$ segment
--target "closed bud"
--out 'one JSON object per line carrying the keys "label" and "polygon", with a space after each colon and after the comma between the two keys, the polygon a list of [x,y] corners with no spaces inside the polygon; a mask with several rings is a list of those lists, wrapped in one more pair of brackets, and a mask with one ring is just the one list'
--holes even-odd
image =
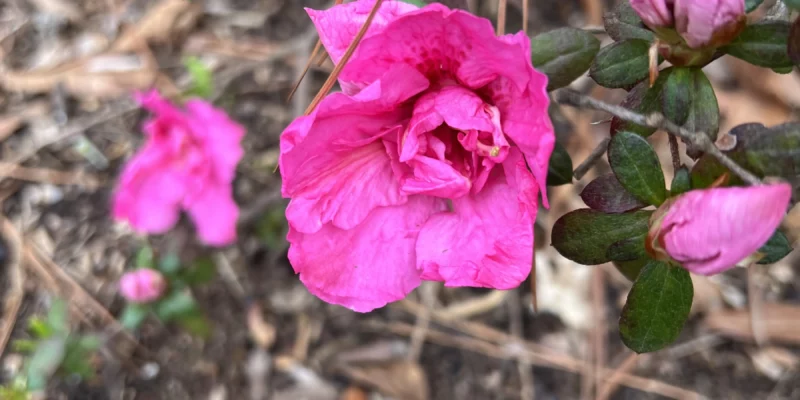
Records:
{"label": "closed bud", "polygon": [[735,38],[745,26],[745,7],[744,0],[630,0],[631,6],[645,23],[656,32],[662,40],[674,45],[679,45],[674,40],[679,35],[686,46],[692,49],[714,48],[727,44]]}
{"label": "closed bud", "polygon": [[163,294],[167,286],[167,282],[160,272],[152,269],[139,269],[134,271],[125,273],[121,278],[119,284],[121,295],[130,302],[139,303],[149,303],[159,299]]}

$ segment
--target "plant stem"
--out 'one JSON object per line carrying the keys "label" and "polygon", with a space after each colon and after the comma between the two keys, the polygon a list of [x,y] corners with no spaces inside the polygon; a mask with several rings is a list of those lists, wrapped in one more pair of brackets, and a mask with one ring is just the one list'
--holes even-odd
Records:
{"label": "plant stem", "polygon": [[573,175],[576,180],[582,179],[585,175],[594,165],[606,152],[611,138],[605,138],[599,143],[588,157],[574,170]]}
{"label": "plant stem", "polygon": [[758,185],[762,182],[754,175],[739,165],[719,150],[706,134],[699,132],[693,132],[681,127],[665,118],[661,113],[652,113],[646,116],[616,105],[609,104],[569,89],[563,89],[554,95],[558,103],[572,106],[578,108],[592,109],[606,112],[623,120],[651,128],[662,129],[685,140],[692,145],[715,158],[724,166],[737,175],[744,181],[751,185]]}
{"label": "plant stem", "polygon": [[678,140],[676,136],[670,133],[669,138],[670,149],[673,167],[675,174],[681,167],[681,162],[679,148]]}

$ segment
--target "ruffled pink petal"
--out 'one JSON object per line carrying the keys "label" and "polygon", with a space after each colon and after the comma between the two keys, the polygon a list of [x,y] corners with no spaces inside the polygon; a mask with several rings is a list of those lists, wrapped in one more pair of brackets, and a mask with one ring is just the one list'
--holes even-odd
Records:
{"label": "ruffled pink petal", "polygon": [[731,268],[759,249],[772,235],[785,215],[791,195],[791,188],[787,183],[743,188],[719,188],[693,191],[679,197],[671,207],[661,223],[661,232],[664,248],[670,256],[692,272],[705,275],[712,275]]}
{"label": "ruffled pink petal", "polygon": [[[672,3],[674,0],[630,0],[631,6],[645,23],[651,27],[670,27],[673,23],[673,17],[667,3]],[[710,1],[708,0],[699,0],[702,1]],[[675,0],[676,2],[681,0]]]}
{"label": "ruffled pink petal", "polygon": [[382,137],[396,135],[404,118],[411,112],[402,102],[426,89],[429,81],[408,66],[399,65],[386,72],[386,78],[375,82],[354,96],[336,93],[326,97],[311,115],[296,119],[281,135],[280,145],[281,149],[280,167],[283,179],[282,195],[298,200],[287,212],[295,229],[307,233],[315,232],[329,222],[340,228],[347,229],[357,225],[374,207],[401,204],[407,200],[401,191],[387,148],[377,141]]}
{"label": "ruffled pink petal", "polygon": [[739,20],[745,13],[744,0],[675,0],[674,12],[676,29],[682,36],[689,46],[693,48],[703,47],[710,42],[716,31]]}
{"label": "ruffled pink petal", "polygon": [[233,198],[231,185],[224,184],[220,185],[208,185],[199,195],[185,201],[184,206],[191,217],[197,229],[198,235],[202,242],[211,246],[228,246],[236,240],[236,226],[239,214],[239,209]]}
{"label": "ruffled pink petal", "polygon": [[403,180],[401,189],[404,193],[411,194],[423,194],[448,199],[455,199],[466,195],[470,192],[471,186],[470,180],[457,171],[449,164],[440,160],[424,156],[417,156],[407,163],[412,168],[412,173]]}
{"label": "ruffled pink petal", "polygon": [[[336,64],[341,58],[365,22],[376,1],[374,0],[361,0],[333,7],[327,10],[320,10],[306,9],[319,34],[321,40],[332,60]],[[388,23],[394,20],[400,15],[420,9],[416,6],[400,1],[384,1],[370,25],[365,37],[369,37],[380,33]]]}
{"label": "ruffled pink petal", "polygon": [[[547,92],[547,77],[528,64],[523,69],[528,75],[527,85],[520,89],[512,80],[502,75],[488,86],[491,100],[499,110],[501,118],[503,131],[524,154],[531,171],[539,188],[545,208],[549,206],[546,195],[546,182],[549,160],[555,145],[555,138],[554,129],[548,113],[549,99]],[[515,44],[520,55],[530,53],[530,41],[525,35],[506,36],[506,40]]]}
{"label": "ruffled pink petal", "polygon": [[235,176],[236,167],[243,156],[244,152],[241,146],[241,141],[245,134],[245,129],[237,123],[231,120],[225,112],[214,108],[210,103],[198,100],[189,100],[185,106],[188,113],[187,120],[191,125],[194,136],[200,142],[205,153],[211,160],[203,160],[212,164],[215,175],[215,180],[228,183],[232,182]]}
{"label": "ruffled pink petal", "polygon": [[454,212],[446,212],[435,215],[427,222],[420,233],[416,246],[417,264],[423,279],[441,281],[447,286],[467,286],[509,289],[517,287],[530,274],[533,254],[533,220],[526,207],[520,207],[518,190],[505,181],[500,173],[494,173],[481,193],[453,200]]}
{"label": "ruffled pink petal", "polygon": [[420,284],[414,249],[419,231],[430,215],[445,209],[444,201],[422,196],[411,196],[405,205],[377,208],[358,226],[348,230],[340,229],[328,223],[315,233],[305,234],[291,228],[287,238],[291,245],[288,256],[293,268],[310,292],[327,302],[344,306],[358,312],[367,312],[403,298]]}
{"label": "ruffled pink petal", "polygon": [[[530,66],[530,54],[522,56],[518,48],[496,36],[490,21],[460,10],[451,10],[435,2],[417,11],[404,14],[387,25],[381,33],[363,39],[353,57],[340,75],[340,80],[357,84],[368,84],[380,78],[386,70],[395,65],[404,63],[414,67],[429,77],[452,78],[471,89],[479,89],[501,75],[505,76],[522,91],[530,80],[525,66]],[[456,76],[449,76],[451,72]]]}

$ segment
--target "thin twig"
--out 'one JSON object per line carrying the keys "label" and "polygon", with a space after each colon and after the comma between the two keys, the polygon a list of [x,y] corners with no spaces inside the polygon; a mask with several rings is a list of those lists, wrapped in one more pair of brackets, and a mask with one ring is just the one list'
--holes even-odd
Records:
{"label": "thin twig", "polygon": [[576,180],[582,179],[588,172],[600,159],[606,153],[610,139],[605,137],[593,150],[589,156],[573,171],[573,175]]}
{"label": "thin twig", "polygon": [[[535,389],[533,373],[531,364],[527,357],[520,357],[517,363],[518,371],[521,383],[520,396],[521,400],[535,400]],[[523,327],[522,308],[520,305],[521,297],[515,289],[507,299],[510,317],[510,330],[512,335],[523,341]]]}
{"label": "thin twig", "polygon": [[291,100],[293,96],[299,87],[310,68],[315,58],[319,52],[322,47],[322,43],[321,40],[317,40],[315,46],[302,71],[299,76],[297,81],[287,97],[287,103]]}
{"label": "thin twig", "polygon": [[693,132],[681,127],[667,119],[661,113],[653,113],[646,116],[616,105],[609,104],[569,89],[562,89],[556,96],[557,102],[579,108],[593,109],[606,112],[623,120],[651,128],[662,129],[679,137],[695,147],[717,159],[720,163],[751,185],[758,185],[762,182],[754,175],[739,165],[719,150],[706,134],[699,132]]}
{"label": "thin twig", "polygon": [[7,242],[9,255],[7,263],[8,267],[8,272],[7,277],[10,287],[4,299],[4,303],[3,318],[0,322],[0,357],[4,353],[18,316],[24,296],[23,275],[21,264],[22,239],[17,230],[8,219],[3,218],[2,223],[2,228],[3,236]]}
{"label": "thin twig", "polygon": [[622,374],[630,373],[633,368],[635,368],[638,358],[637,354],[633,352],[608,378],[605,385],[600,390],[598,387],[598,393],[597,400],[608,400],[609,398],[620,384],[620,378]]}
{"label": "thin twig", "polygon": [[668,134],[669,138],[670,150],[674,172],[676,175],[682,164],[681,162],[678,141],[676,136],[672,134]]}
{"label": "thin twig", "polygon": [[352,56],[355,50],[365,35],[382,4],[383,0],[377,0],[375,3],[366,20],[355,37],[353,41],[349,46],[322,87],[306,110],[304,115],[309,115],[329,92],[333,87],[344,67]]}
{"label": "thin twig", "polygon": [[92,190],[97,188],[103,184],[100,178],[84,171],[78,171],[74,172],[68,171],[61,171],[53,169],[29,167],[24,167],[17,164],[9,163],[0,161],[0,178],[11,178],[24,181],[48,183],[56,185],[74,185],[83,187]]}
{"label": "thin twig", "polygon": [[506,20],[507,4],[507,0],[498,0],[497,24],[497,35],[499,36],[504,35],[505,31]]}
{"label": "thin twig", "polygon": [[529,21],[529,7],[530,9],[529,2],[531,0],[523,0],[522,3],[522,27],[523,33],[527,34]]}

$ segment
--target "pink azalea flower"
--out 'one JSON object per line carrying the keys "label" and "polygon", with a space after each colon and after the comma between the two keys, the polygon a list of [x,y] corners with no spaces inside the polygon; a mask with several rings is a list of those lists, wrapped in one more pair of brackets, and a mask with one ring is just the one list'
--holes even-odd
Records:
{"label": "pink azalea flower", "polygon": [[659,28],[674,27],[691,48],[697,48],[722,45],[733,39],[743,25],[745,16],[745,7],[744,0],[630,0],[631,5],[647,25],[653,28]]}
{"label": "pink azalea flower", "polygon": [[[424,280],[444,281],[447,286],[471,286],[508,289],[518,286],[530,273],[533,254],[533,224],[537,212],[539,192],[544,190],[549,158],[554,144],[553,128],[548,115],[547,77],[532,68],[528,38],[523,33],[496,37],[490,21],[434,3],[421,9],[396,1],[385,1],[370,29],[339,77],[345,92],[328,95],[310,115],[297,118],[282,134],[280,166],[283,178],[282,194],[291,200],[286,212],[289,223],[289,260],[309,291],[326,301],[365,312],[403,298]],[[375,0],[364,0],[321,11],[308,10],[328,51],[336,61],[355,36]]]}
{"label": "pink azalea flower", "polygon": [[691,272],[704,275],[713,275],[731,268],[755,252],[769,240],[784,217],[791,197],[791,185],[782,183],[762,186],[725,188],[717,188],[692,191],[680,196],[671,204],[661,220],[651,228],[650,242],[657,246],[671,258],[680,263]]}
{"label": "pink azalea flower", "polygon": [[119,286],[121,295],[130,302],[139,303],[148,303],[159,299],[165,291],[167,285],[166,281],[159,271],[151,269],[139,269],[124,274],[120,279]]}
{"label": "pink azalea flower", "polygon": [[137,95],[137,100],[155,116],[144,125],[147,142],[124,168],[113,201],[113,214],[116,219],[126,221],[138,232],[148,234],[164,233],[175,225],[182,209],[187,211],[196,225],[200,239],[207,244],[217,246],[228,245],[236,239],[236,223],[239,211],[232,195],[232,183],[237,165],[243,154],[240,144],[245,129],[229,119],[225,113],[200,100],[191,100],[186,103],[185,110],[181,110],[162,98],[156,91]]}

